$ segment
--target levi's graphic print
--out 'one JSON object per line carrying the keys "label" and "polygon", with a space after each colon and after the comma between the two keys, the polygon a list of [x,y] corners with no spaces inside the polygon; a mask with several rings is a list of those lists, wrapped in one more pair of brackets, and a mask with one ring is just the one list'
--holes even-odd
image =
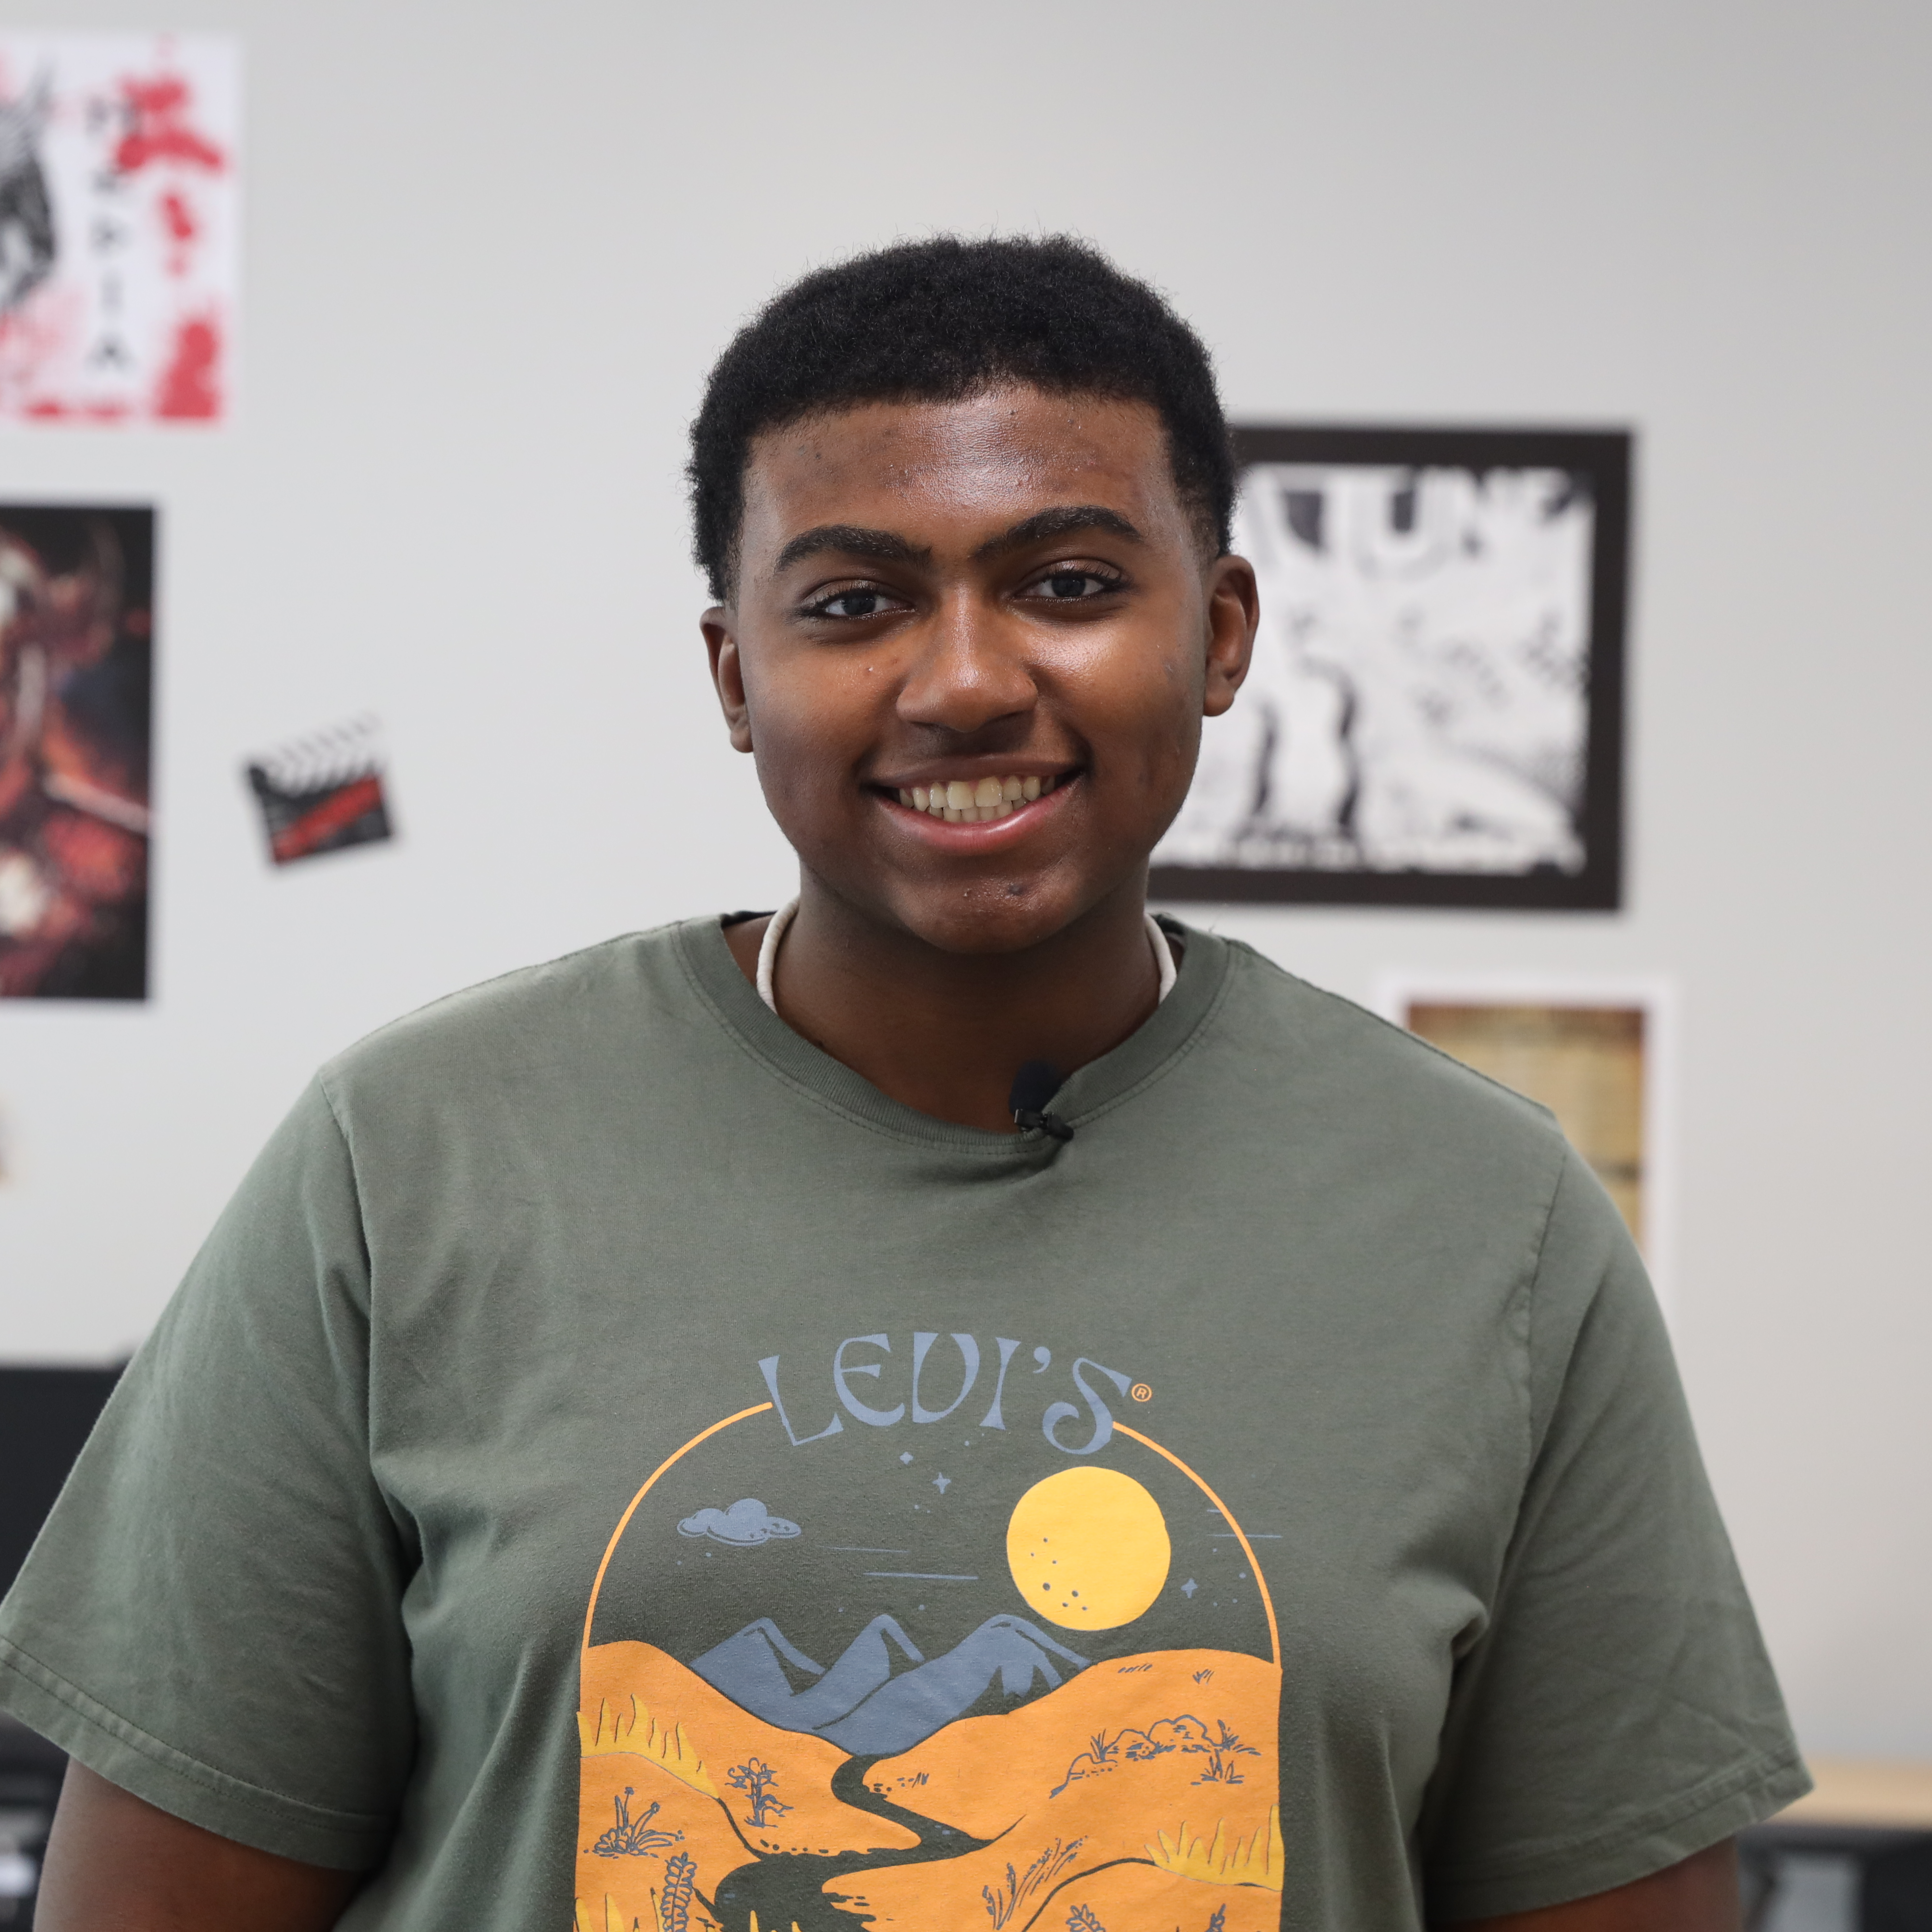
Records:
{"label": "levi's graphic print", "polygon": [[1280,1921],[1282,1857],[1276,1774],[1280,1665],[1275,1615],[1257,1556],[1267,1533],[1237,1521],[1215,1481],[1162,1444],[1154,1388],[1079,1352],[993,1334],[902,1331],[861,1335],[746,1364],[746,1396],[691,1440],[640,1454],[640,1488],[608,1540],[586,1611],[582,1662],[575,1932],[850,1932],[860,1927],[935,1932],[1274,1932]]}

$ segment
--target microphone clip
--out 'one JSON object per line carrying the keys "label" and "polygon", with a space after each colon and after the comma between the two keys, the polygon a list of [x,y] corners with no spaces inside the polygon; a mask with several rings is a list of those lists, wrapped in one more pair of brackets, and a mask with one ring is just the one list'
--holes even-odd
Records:
{"label": "microphone clip", "polygon": [[1067,1143],[1073,1138],[1075,1130],[1060,1117],[1048,1110],[1047,1104],[1063,1084],[1061,1077],[1051,1064],[1035,1059],[1024,1064],[1016,1073],[1009,1094],[1009,1106],[1016,1125],[1022,1130],[1042,1131],[1058,1142]]}

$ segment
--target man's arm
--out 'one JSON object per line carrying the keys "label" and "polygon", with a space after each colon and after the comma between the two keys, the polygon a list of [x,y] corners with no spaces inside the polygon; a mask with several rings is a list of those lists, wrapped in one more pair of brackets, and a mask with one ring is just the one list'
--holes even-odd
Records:
{"label": "man's arm", "polygon": [[1735,1841],[1727,1839],[1675,1865],[1624,1886],[1561,1905],[1521,1913],[1460,1922],[1453,1932],[1738,1932],[1742,1923]]}
{"label": "man's arm", "polygon": [[334,1925],[363,1875],[301,1863],[230,1840],[165,1813],[75,1763],[69,1764],[48,1846],[34,1922],[40,1932],[96,1932],[110,1925],[120,1932],[323,1932]]}

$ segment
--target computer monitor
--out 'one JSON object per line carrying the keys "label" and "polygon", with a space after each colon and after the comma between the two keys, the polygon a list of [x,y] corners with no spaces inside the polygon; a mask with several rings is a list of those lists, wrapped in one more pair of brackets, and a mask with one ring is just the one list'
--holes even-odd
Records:
{"label": "computer monitor", "polygon": [[121,1372],[120,1367],[0,1366],[0,1592],[10,1587]]}

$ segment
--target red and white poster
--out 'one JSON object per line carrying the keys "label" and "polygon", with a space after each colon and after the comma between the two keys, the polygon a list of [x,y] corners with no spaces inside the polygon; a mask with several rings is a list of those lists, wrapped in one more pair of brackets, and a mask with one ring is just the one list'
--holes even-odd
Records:
{"label": "red and white poster", "polygon": [[85,423],[220,422],[230,412],[238,286],[240,62],[238,43],[222,36],[0,32],[0,418]]}

